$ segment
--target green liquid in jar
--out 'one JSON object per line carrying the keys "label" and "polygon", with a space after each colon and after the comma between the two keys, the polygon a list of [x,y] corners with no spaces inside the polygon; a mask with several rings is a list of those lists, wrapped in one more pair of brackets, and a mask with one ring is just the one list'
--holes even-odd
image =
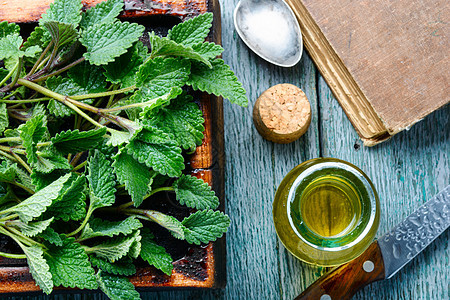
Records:
{"label": "green liquid in jar", "polygon": [[[325,237],[338,237],[344,235],[353,229],[360,217],[361,211],[359,196],[353,187],[344,179],[334,176],[325,176],[317,179],[310,183],[299,196],[301,198],[297,201],[297,207],[304,223],[309,229],[318,235]],[[292,210],[296,208],[294,203]]]}

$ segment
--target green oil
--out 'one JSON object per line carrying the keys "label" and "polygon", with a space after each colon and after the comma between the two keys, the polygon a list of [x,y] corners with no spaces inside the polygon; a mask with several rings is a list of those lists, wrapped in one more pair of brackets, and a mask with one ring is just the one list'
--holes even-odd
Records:
{"label": "green oil", "polygon": [[301,215],[302,220],[309,229],[318,235],[324,237],[337,237],[342,236],[351,231],[355,226],[360,217],[361,211],[360,198],[352,185],[344,179],[334,176],[326,176],[315,179],[300,193],[296,193],[298,198],[290,209],[299,211],[295,212]]}

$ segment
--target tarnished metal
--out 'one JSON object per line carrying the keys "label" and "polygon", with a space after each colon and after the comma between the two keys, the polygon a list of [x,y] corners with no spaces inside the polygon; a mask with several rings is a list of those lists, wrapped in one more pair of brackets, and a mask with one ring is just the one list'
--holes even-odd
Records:
{"label": "tarnished metal", "polygon": [[390,278],[394,275],[405,265],[409,262],[450,226],[450,185],[443,190],[409,216],[403,221],[382,237],[377,241],[381,250],[385,267],[385,275],[386,279]]}

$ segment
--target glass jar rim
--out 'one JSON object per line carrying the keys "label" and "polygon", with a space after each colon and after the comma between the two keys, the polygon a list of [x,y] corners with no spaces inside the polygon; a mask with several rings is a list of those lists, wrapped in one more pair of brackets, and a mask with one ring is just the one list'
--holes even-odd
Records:
{"label": "glass jar rim", "polygon": [[[365,173],[357,167],[348,162],[333,158],[318,158],[302,163],[300,166],[306,163],[311,163],[311,161],[317,160],[317,162],[309,166],[299,174],[292,184],[288,194],[286,206],[289,223],[295,234],[304,242],[311,247],[321,251],[337,252],[354,246],[361,242],[371,229],[375,222],[376,216],[378,197],[372,183]],[[291,204],[295,196],[296,190],[299,185],[303,181],[309,176],[316,172],[328,168],[336,168],[344,170],[351,173],[359,179],[363,184],[363,186],[369,197],[370,209],[370,216],[368,221],[363,230],[359,233],[357,237],[350,242],[342,246],[332,247],[321,246],[313,243],[306,239],[298,230],[293,221],[290,213],[291,209]],[[321,240],[331,240],[336,238],[334,237],[324,237],[319,235],[306,226],[305,227],[309,232],[309,233]],[[351,235],[358,226],[357,225],[351,230],[338,238],[343,239]],[[357,223],[361,222],[362,215]]]}

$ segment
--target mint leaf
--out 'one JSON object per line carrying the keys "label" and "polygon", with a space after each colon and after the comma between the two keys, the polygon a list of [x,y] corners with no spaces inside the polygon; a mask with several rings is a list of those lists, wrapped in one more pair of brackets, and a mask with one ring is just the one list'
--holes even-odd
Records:
{"label": "mint leaf", "polygon": [[43,256],[43,249],[36,245],[29,247],[22,247],[23,250],[27,258],[27,262],[31,274],[36,283],[46,294],[51,294],[53,287],[52,275],[49,270],[49,266]]}
{"label": "mint leaf", "polygon": [[47,127],[47,119],[45,115],[37,115],[28,120],[25,124],[19,126],[20,136],[23,142],[23,145],[26,151],[27,155],[28,162],[31,164],[37,164],[37,153],[36,155],[37,147],[37,143],[41,141],[46,133]]}
{"label": "mint leaf", "polygon": [[80,0],[56,0],[50,4],[50,8],[42,15],[39,21],[39,26],[46,22],[52,21],[56,21],[62,23],[71,24],[77,26],[81,19],[81,14],[80,16],[82,5]]}
{"label": "mint leaf", "polygon": [[135,76],[139,69],[139,66],[143,63],[143,59],[138,53],[138,43],[136,43],[135,46],[124,54],[117,58],[112,62],[104,66],[106,79],[111,82],[117,84],[121,83],[121,88],[125,88],[133,85],[137,82]]}
{"label": "mint leaf", "polygon": [[48,44],[50,42],[51,38],[50,34],[42,27],[40,26],[36,26],[27,39],[23,44],[22,48],[20,49],[25,50],[34,46],[39,46],[45,48]]}
{"label": "mint leaf", "polygon": [[85,176],[83,175],[79,176],[73,173],[71,173],[70,177],[65,183],[61,190],[60,194],[47,209],[44,215],[53,216],[57,219],[61,219],[66,222],[70,220],[78,221],[84,218],[86,214],[85,202],[86,196],[85,194],[86,184]]}
{"label": "mint leaf", "polygon": [[185,227],[185,238],[188,243],[200,245],[202,243],[207,243],[221,237],[226,232],[228,227],[230,224],[230,220],[228,216],[219,211],[207,210],[201,210],[203,211],[198,211],[183,220],[182,223]]}
{"label": "mint leaf", "polygon": [[171,177],[176,177],[181,175],[181,172],[184,168],[184,159],[181,153],[181,148],[178,147],[176,142],[171,139],[168,135],[159,130],[148,127],[150,128],[143,129],[125,148],[130,155],[140,162],[145,164],[161,174],[170,176]]}
{"label": "mint leaf", "polygon": [[176,98],[183,93],[182,89],[178,87],[173,87],[168,93],[161,96],[160,97],[142,102],[142,106],[139,106],[143,109],[140,113],[140,119],[146,120],[155,108],[163,107],[169,104],[171,100]]}
{"label": "mint leaf", "polygon": [[2,162],[0,165],[0,181],[3,182],[14,182],[15,180],[16,174],[16,170],[17,166],[14,162],[14,164],[12,164],[6,161],[2,161]]}
{"label": "mint leaf", "polygon": [[231,103],[234,103],[246,107],[248,104],[248,100],[246,96],[246,92],[229,66],[225,64],[222,59],[217,59],[212,61],[212,68],[196,64],[192,65],[191,75],[187,83],[189,85],[195,90],[199,90],[202,91],[229,99]]}
{"label": "mint leaf", "polygon": [[148,61],[139,68],[139,71],[136,76],[136,84],[139,89],[130,99],[133,103],[143,102],[160,97],[170,92],[175,86],[180,88],[185,85],[189,75],[190,67],[190,62],[187,60],[176,58],[165,58],[157,57]]}
{"label": "mint leaf", "polygon": [[51,21],[43,23],[43,25],[49,32],[52,37],[52,39],[56,48],[60,48],[72,42],[77,39],[78,35],[74,25],[70,24],[61,23],[56,21]]}
{"label": "mint leaf", "polygon": [[110,139],[108,141],[108,145],[110,145],[114,147],[121,145],[124,143],[128,143],[132,136],[132,135],[130,132],[126,131],[121,131],[113,129],[110,129],[109,132],[111,135]]}
{"label": "mint leaf", "polygon": [[0,132],[4,132],[7,127],[9,126],[9,119],[8,114],[5,103],[0,103]]}
{"label": "mint leaf", "polygon": [[112,23],[117,20],[116,17],[122,12],[124,4],[123,0],[107,0],[99,3],[95,6],[89,9],[82,15],[82,19],[80,23],[80,28],[85,29],[96,24],[101,24]]}
{"label": "mint leaf", "polygon": [[2,60],[6,58],[17,57],[23,56],[23,52],[18,49],[21,45],[23,41],[22,37],[19,36],[19,34],[12,34],[0,39],[0,60]]}
{"label": "mint leaf", "polygon": [[121,221],[117,221],[113,222],[96,218],[89,221],[79,238],[79,240],[84,240],[90,238],[104,236],[111,237],[122,234],[124,235],[128,235],[132,233],[136,230],[142,227],[142,223],[134,217],[131,216]]}
{"label": "mint leaf", "polygon": [[9,35],[16,34],[20,34],[20,28],[17,24],[13,23],[9,23],[6,21],[2,21],[4,22],[0,22],[0,39],[5,37]]}
{"label": "mint leaf", "polygon": [[[47,79],[46,84],[47,88],[55,92],[66,96],[81,95],[89,93],[90,92],[81,86],[71,78],[59,76],[60,77],[51,77]],[[47,107],[50,113],[58,117],[64,117],[69,116],[76,113],[72,109],[61,103],[56,100],[52,99],[48,103]],[[84,99],[86,100],[81,100],[81,102],[90,104],[93,101],[90,99]]]}
{"label": "mint leaf", "polygon": [[28,172],[23,169],[19,167],[15,167],[16,176],[17,178],[16,180],[22,184],[26,187],[33,191],[35,191],[36,188],[32,182],[32,180]]}
{"label": "mint leaf", "polygon": [[87,249],[87,252],[96,254],[100,258],[104,258],[111,262],[114,262],[119,259],[127,255],[130,250],[131,245],[132,245],[138,237],[140,240],[139,230],[132,235],[117,237],[112,238],[103,243],[94,246]]}
{"label": "mint leaf", "polygon": [[202,42],[204,43],[199,43],[192,46],[193,50],[200,54],[201,55],[206,59],[213,59],[220,55],[224,50],[221,46],[214,43],[206,42]]}
{"label": "mint leaf", "polygon": [[118,180],[121,184],[125,184],[126,189],[130,195],[134,204],[137,208],[142,202],[145,195],[146,195],[149,188],[148,187],[155,173],[154,171],[149,170],[147,166],[141,163],[136,160],[130,155],[124,152],[119,152],[115,158],[113,165]]}
{"label": "mint leaf", "polygon": [[97,93],[106,91],[106,79],[103,73],[103,68],[91,65],[87,62],[82,62],[69,70],[68,73],[69,78],[73,80],[76,84],[83,88],[84,93]]}
{"label": "mint leaf", "polygon": [[212,25],[213,15],[212,13],[205,13],[177,25],[172,28],[168,33],[167,37],[175,42],[183,44],[187,46],[192,46],[199,43],[204,41],[208,34]]}
{"label": "mint leaf", "polygon": [[71,153],[75,154],[76,153],[81,152],[95,148],[98,144],[102,142],[104,138],[103,137],[106,133],[106,128],[100,128],[87,131],[83,131],[81,132],[77,129],[72,131],[72,130],[63,131],[59,133],[57,133],[55,137],[51,138],[52,144],[55,149],[60,153],[64,155]]}
{"label": "mint leaf", "polygon": [[162,246],[157,245],[154,240],[154,236],[150,233],[148,229],[147,230],[143,230],[141,243],[142,245],[140,255],[143,260],[147,261],[150,265],[154,266],[162,271],[166,274],[170,276],[172,273],[173,266],[172,261],[173,261],[171,257]]}
{"label": "mint leaf", "polygon": [[48,245],[48,249],[45,256],[51,272],[53,280],[55,286],[76,287],[83,289],[95,289],[99,287],[96,281],[94,269],[92,268],[87,255],[82,247],[79,243],[76,243],[74,238],[67,238],[62,235],[63,244],[62,246]]}
{"label": "mint leaf", "polygon": [[125,257],[113,263],[112,263],[105,259],[97,257],[94,255],[90,257],[92,265],[110,274],[119,275],[130,276],[136,273],[136,268],[129,257]]}
{"label": "mint leaf", "polygon": [[35,185],[35,190],[38,191],[47,186],[59,178],[67,173],[67,171],[63,170],[55,170],[49,173],[48,174],[39,172],[35,170],[34,169],[30,176],[33,184]]}
{"label": "mint leaf", "polygon": [[141,238],[140,232],[137,232],[135,239],[131,245],[130,248],[128,255],[129,257],[134,259],[138,258],[141,251]]}
{"label": "mint leaf", "polygon": [[201,209],[216,209],[219,204],[219,199],[215,195],[214,191],[212,191],[210,186],[204,181],[193,176],[187,175],[183,175],[173,184],[176,194],[176,198],[181,204],[192,208]]}
{"label": "mint leaf", "polygon": [[135,289],[134,285],[130,282],[128,278],[126,277],[115,275],[111,275],[101,271],[97,272],[97,278],[98,284],[101,290],[112,300],[136,300],[140,299],[140,295]]}
{"label": "mint leaf", "polygon": [[13,226],[14,225],[21,229],[21,232],[26,236],[31,237],[35,236],[40,233],[47,229],[47,228],[51,223],[53,221],[53,217],[47,220],[24,223],[19,221],[13,223]]}
{"label": "mint leaf", "polygon": [[179,145],[185,149],[195,149],[196,145],[201,145],[204,136],[203,133],[204,129],[203,124],[204,123],[203,114],[197,104],[192,101],[192,96],[185,94],[183,94],[174,101],[169,106],[154,111],[146,116],[151,119],[146,122],[155,126],[163,131],[172,135]]}
{"label": "mint leaf", "polygon": [[194,60],[201,62],[210,67],[211,67],[211,63],[205,58],[200,54],[198,53],[191,47],[176,43],[176,42],[164,37],[158,37],[153,31],[149,36],[152,51],[151,54],[152,58],[159,56],[175,56],[182,57]]}
{"label": "mint leaf", "polygon": [[135,23],[121,22],[114,22],[116,23],[104,24],[96,24],[83,31],[81,37],[81,43],[87,48],[87,52],[83,55],[91,64],[98,65],[103,65],[113,61],[117,57],[126,52],[127,49],[131,47],[133,43],[137,41],[144,31],[144,27]]}
{"label": "mint leaf", "polygon": [[184,227],[181,222],[176,219],[177,218],[162,213],[157,211],[147,211],[147,212],[146,216],[150,219],[149,220],[154,222],[165,228],[170,231],[171,234],[176,238],[183,240],[185,239]]}
{"label": "mint leaf", "polygon": [[22,222],[27,223],[31,221],[32,219],[40,216],[52,202],[53,200],[57,198],[64,184],[69,178],[69,174],[60,178],[52,183],[46,187],[40,190],[33,195],[28,198],[20,203],[4,211],[16,213],[19,217]]}
{"label": "mint leaf", "polygon": [[53,228],[49,227],[44,231],[39,235],[39,236],[49,243],[53,244],[57,246],[61,246],[63,245],[63,241],[60,236]]}
{"label": "mint leaf", "polygon": [[64,157],[53,152],[54,151],[45,150],[37,154],[33,154],[37,162],[31,162],[31,166],[35,168],[37,172],[38,171],[44,173],[49,173],[57,169],[63,169],[68,170],[72,168],[67,159]]}
{"label": "mint leaf", "polygon": [[88,175],[87,177],[89,182],[91,205],[93,209],[104,207],[112,205],[115,201],[115,180],[112,167],[110,162],[106,158],[104,154],[97,150],[96,149],[94,155],[90,158],[88,166]]}

